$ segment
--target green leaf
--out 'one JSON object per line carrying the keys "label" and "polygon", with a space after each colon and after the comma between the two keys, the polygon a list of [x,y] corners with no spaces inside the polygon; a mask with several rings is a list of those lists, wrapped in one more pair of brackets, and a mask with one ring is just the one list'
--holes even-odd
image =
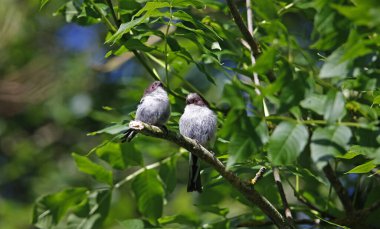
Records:
{"label": "green leaf", "polygon": [[40,10],[47,4],[50,0],[41,0],[40,3]]}
{"label": "green leaf", "polygon": [[347,159],[351,159],[359,155],[361,155],[361,153],[357,152],[350,151],[345,154],[343,155],[337,155],[336,158]]}
{"label": "green leaf", "polygon": [[140,151],[136,149],[134,145],[132,144],[122,144],[120,145],[123,158],[126,165],[135,166],[143,166],[144,164],[143,157]]}
{"label": "green leaf", "polygon": [[63,191],[41,197],[37,200],[33,210],[33,224],[38,227],[43,228],[49,228],[53,225],[57,224],[62,218],[69,210],[74,208],[80,204],[83,199],[87,198],[87,188],[71,188]]}
{"label": "green leaf", "polygon": [[[200,22],[194,18],[189,14],[184,11],[180,10],[177,11],[173,13],[173,17],[175,17],[184,21],[190,22],[191,23],[197,28],[203,31],[201,34],[205,37],[210,39],[211,41],[222,40],[222,38],[210,27]],[[196,30],[191,29],[183,24],[184,23],[178,23],[179,26],[182,26],[182,28],[188,29],[188,30],[196,32]]]}
{"label": "green leaf", "polygon": [[94,228],[101,228],[101,226],[104,221],[107,218],[110,208],[112,196],[112,190],[99,190],[101,191],[96,191],[90,195],[90,201],[91,209],[90,214],[97,215],[98,213],[99,217],[100,218],[97,218],[93,227],[89,227],[89,229]]}
{"label": "green leaf", "polygon": [[[352,135],[350,128],[343,126],[330,126],[323,128],[317,128],[314,132],[311,139],[311,157],[314,162],[326,161],[331,157],[341,155],[346,151],[347,145]],[[323,166],[323,164],[320,165]]]}
{"label": "green leaf", "polygon": [[205,5],[204,1],[198,0],[172,0],[172,3],[173,7],[177,8],[184,7],[193,6],[197,8],[201,8],[205,7]]}
{"label": "green leaf", "polygon": [[[225,84],[224,86],[223,93],[222,101],[219,102],[224,103],[228,103],[226,104],[230,107],[233,107],[234,109],[233,111],[242,110],[244,110],[245,106],[245,102],[243,97],[241,96],[241,92],[233,85],[229,84]],[[230,111],[227,116],[226,121],[229,117],[229,119],[236,119],[237,121],[237,117],[232,115],[232,111],[231,111]],[[231,125],[233,125],[233,121],[232,120]]]}
{"label": "green leaf", "polygon": [[267,20],[272,20],[277,17],[277,15],[276,4],[273,2],[269,2],[265,0],[255,0],[255,4],[253,4],[254,8],[254,9],[260,16],[261,17]]}
{"label": "green leaf", "polygon": [[229,212],[229,208],[222,208],[217,205],[198,205],[196,206],[204,212],[210,212],[221,216],[226,217]]}
{"label": "green leaf", "polygon": [[163,209],[163,205],[164,189],[162,183],[159,178],[157,172],[154,170],[147,170],[135,178],[135,179],[132,183],[132,188],[136,196],[138,208],[141,213],[146,217],[151,224],[157,225],[157,219],[162,216]]}
{"label": "green leaf", "polygon": [[129,220],[125,220],[118,223],[120,224],[122,228],[129,229],[144,229],[144,222],[140,219],[127,219]]}
{"label": "green leaf", "polygon": [[333,7],[338,10],[338,12],[353,21],[358,25],[361,25],[366,26],[370,28],[379,26],[380,24],[380,20],[378,16],[380,13],[380,8],[378,4],[376,5],[365,4],[361,1],[360,0],[356,6],[345,6],[341,5],[333,4]]}
{"label": "green leaf", "polygon": [[[349,37],[347,41],[344,45],[345,54],[342,57],[342,61],[351,60],[353,60],[361,56],[367,55],[373,51],[370,47],[366,47],[370,45],[371,45],[371,41],[367,39],[364,37],[362,38],[357,30],[351,30],[350,33]],[[362,35],[365,36],[367,35]]]}
{"label": "green leaf", "polygon": [[117,123],[113,125],[100,130],[88,133],[87,134],[88,136],[92,136],[100,134],[105,133],[113,135],[118,134],[127,130],[128,130],[128,126],[122,123]]}
{"label": "green leaf", "polygon": [[369,172],[377,166],[374,162],[374,160],[372,160],[370,161],[355,167],[347,172],[346,171],[346,175],[348,173],[367,173]]}
{"label": "green leaf", "polygon": [[138,17],[143,13],[146,12],[152,12],[154,10],[167,7],[170,7],[170,3],[168,2],[156,2],[158,1],[153,2],[149,1],[151,2],[147,2],[145,6],[138,11],[133,17],[133,18]]}
{"label": "green leaf", "polygon": [[64,15],[67,23],[68,22],[72,22],[75,17],[79,14],[79,11],[75,6],[73,2],[74,1],[70,1],[68,2],[67,2],[64,8]]}
{"label": "green leaf", "polygon": [[380,104],[380,95],[379,95],[375,97],[373,101],[373,104],[377,104],[376,105]]}
{"label": "green leaf", "polygon": [[112,172],[97,164],[93,162],[87,157],[78,155],[79,154],[73,153],[72,154],[72,155],[75,160],[77,166],[79,170],[94,177],[97,181],[106,183],[110,185],[112,185]]}
{"label": "green leaf", "polygon": [[[116,33],[106,40],[106,43],[109,43],[118,41],[123,35],[130,32],[130,30],[139,25],[143,23],[151,16],[155,13],[157,9],[168,7],[171,5],[167,2],[147,2],[145,6],[141,9],[133,16],[131,21],[121,24],[119,28]],[[136,17],[140,17],[139,18],[135,19]],[[141,17],[138,16],[142,15]]]}
{"label": "green leaf", "polygon": [[124,169],[128,166],[139,166],[143,165],[143,159],[141,153],[135,149],[134,145],[130,144],[122,144],[111,142],[101,143],[101,146],[96,148],[96,154],[103,160],[109,163],[113,168],[118,169]]}
{"label": "green leaf", "polygon": [[80,228],[87,229],[98,228],[102,228],[102,225],[108,214],[110,206],[112,190],[108,189],[106,190],[98,190],[90,192],[89,190],[87,193],[87,198],[84,198],[74,209],[70,209],[73,214],[69,214],[67,218],[59,225],[65,228]]}
{"label": "green leaf", "polygon": [[121,24],[119,28],[115,34],[108,38],[105,43],[113,43],[119,40],[124,34],[128,33],[131,29],[140,24],[144,22],[148,17],[149,16],[143,16],[137,19],[132,20],[128,22]]}
{"label": "green leaf", "polygon": [[118,169],[123,169],[127,166],[126,165],[125,161],[121,152],[120,144],[115,143],[111,142],[107,142],[109,143],[105,144],[101,147],[96,150],[96,154],[102,159],[109,163],[113,168]]}
{"label": "green leaf", "polygon": [[176,170],[176,166],[177,162],[176,158],[173,157],[173,158],[160,166],[159,174],[163,182],[166,186],[165,190],[167,194],[169,194],[174,191],[175,188],[177,183]]}
{"label": "green leaf", "polygon": [[307,128],[303,125],[291,122],[281,122],[275,129],[272,135],[269,140],[268,149],[269,158],[272,164],[277,165],[289,165],[295,162],[298,156],[300,155],[307,143],[309,134],[308,133]]}
{"label": "green leaf", "polygon": [[327,98],[326,95],[312,94],[304,99],[300,104],[303,108],[311,110],[315,112],[320,115],[324,115],[325,111],[324,109]]}
{"label": "green leaf", "polygon": [[342,62],[342,58],[344,54],[345,53],[343,48],[340,48],[336,50],[327,58],[320,71],[319,77],[323,79],[326,78],[331,78],[336,77],[340,79],[345,78],[347,75],[349,70],[348,68],[349,60],[343,61]]}
{"label": "green leaf", "polygon": [[258,58],[256,63],[253,68],[253,71],[257,72],[259,74],[267,74],[268,71],[273,68],[273,67],[275,63],[276,49],[272,47],[263,52],[263,54]]}
{"label": "green leaf", "polygon": [[346,159],[351,159],[359,155],[365,155],[369,157],[373,156],[375,149],[370,147],[366,147],[358,145],[354,145],[350,147],[349,151],[345,154],[344,155],[340,155],[336,156],[337,158]]}
{"label": "green leaf", "polygon": [[327,98],[325,102],[324,109],[324,119],[330,124],[342,118],[345,114],[345,102],[344,97],[342,93],[334,89],[331,89],[327,95]]}
{"label": "green leaf", "polygon": [[181,46],[179,44],[176,39],[175,39],[170,36],[169,36],[165,39],[167,39],[167,42],[171,50],[175,52],[178,51],[182,50],[181,49]]}
{"label": "green leaf", "polygon": [[[196,226],[200,224],[200,222],[195,221],[195,220],[188,216],[180,215],[173,215],[169,216],[164,216],[158,219],[159,224],[162,225],[175,224],[173,223],[179,224],[183,226],[185,225],[189,225]],[[167,228],[169,227],[164,227]]]}
{"label": "green leaf", "polygon": [[148,46],[143,43],[140,40],[136,39],[131,39],[133,38],[129,39],[128,38],[127,42],[123,43],[125,47],[129,50],[139,50],[145,52],[149,52],[155,49],[153,48]]}
{"label": "green leaf", "polygon": [[292,173],[292,174],[297,175],[306,179],[313,179],[311,180],[315,181],[322,183],[320,184],[327,185],[327,183],[324,179],[319,176],[312,173],[309,169],[297,167],[295,166],[290,166],[286,168]]}
{"label": "green leaf", "polygon": [[231,137],[229,148],[229,156],[227,166],[228,167],[236,163],[242,162],[248,159],[252,154],[254,150],[253,148],[257,149],[253,143],[251,138],[247,138],[246,134],[240,132],[235,134]]}
{"label": "green leaf", "polygon": [[259,150],[268,140],[268,130],[265,121],[259,118],[255,117],[248,117],[246,110],[233,110],[230,111],[220,132],[220,136],[226,137],[230,137],[230,143],[228,146],[228,152],[229,156],[227,164],[228,168],[229,167],[236,163],[244,162],[251,158],[256,152],[257,154]]}

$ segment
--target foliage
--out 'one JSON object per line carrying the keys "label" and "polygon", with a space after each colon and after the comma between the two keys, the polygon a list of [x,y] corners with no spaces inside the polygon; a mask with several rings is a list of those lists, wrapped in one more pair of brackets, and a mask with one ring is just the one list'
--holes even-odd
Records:
{"label": "foliage", "polygon": [[[307,207],[297,200],[289,200],[295,218],[303,216],[311,220],[320,219],[323,223],[353,227],[358,223],[377,226],[378,207],[352,222],[340,202],[339,190],[331,191],[332,182],[323,172],[325,167],[332,165],[357,213],[366,208],[379,199],[376,168],[380,163],[379,117],[380,113],[379,90],[380,57],[379,20],[374,15],[380,14],[380,8],[375,0],[357,1],[327,1],[323,0],[303,1],[278,0],[274,1],[254,0],[253,5],[255,26],[254,37],[261,45],[263,54],[257,58],[257,63],[252,67],[250,52],[241,41],[240,31],[230,15],[228,6],[223,2],[211,0],[205,1],[190,0],[146,1],[125,0],[113,1],[116,5],[112,7],[110,1],[90,0],[68,0],[55,12],[71,22],[86,26],[100,23],[106,27],[105,43],[110,49],[106,56],[113,58],[133,52],[152,79],[161,78],[170,92],[173,113],[168,126],[175,130],[184,105],[183,98],[189,90],[199,92],[212,102],[212,108],[218,112],[219,122],[218,137],[213,150],[234,172],[244,179],[251,179],[261,165],[271,168],[276,165],[281,169],[282,181],[288,197],[294,195],[308,203]],[[99,227],[104,223],[128,228],[132,225],[138,228],[147,227],[194,226],[212,228],[236,227],[247,221],[266,222],[269,218],[255,206],[251,205],[221,179],[212,168],[205,167],[202,176],[206,191],[196,198],[197,211],[204,213],[196,216],[185,210],[175,214],[164,209],[175,199],[187,194],[178,194],[175,180],[188,171],[176,170],[183,166],[177,156],[181,149],[160,140],[140,136],[130,145],[121,145],[116,141],[126,122],[122,122],[89,135],[104,135],[106,141],[97,146],[86,155],[72,154],[79,170],[94,177],[97,182],[84,188],[70,188],[38,198],[34,207],[33,224],[42,228],[73,226],[90,228]],[[104,222],[112,208],[112,198],[115,194],[124,195],[121,186],[131,181],[137,214],[131,219],[121,216],[120,223],[110,216],[113,221]],[[278,209],[282,209],[282,202],[275,183],[269,172],[256,184],[255,189],[267,198]],[[110,108],[95,115],[98,123],[121,120],[122,116]],[[136,104],[147,81],[131,82],[129,102]],[[167,161],[151,168],[147,161],[166,157]],[[254,72],[259,74],[261,85],[254,85],[251,79]],[[146,170],[134,176],[133,169],[145,166]],[[269,110],[270,116],[264,117],[263,99]],[[121,100],[114,104],[111,100],[107,106],[121,106]],[[48,1],[43,0],[40,7],[48,6]],[[159,42],[151,42],[152,37],[159,37]],[[245,9],[244,3],[240,2],[239,9]],[[133,105],[128,110],[133,118]],[[255,94],[255,88],[260,90],[261,94]],[[171,26],[176,29],[169,33]],[[159,172],[153,169],[160,166]]]}

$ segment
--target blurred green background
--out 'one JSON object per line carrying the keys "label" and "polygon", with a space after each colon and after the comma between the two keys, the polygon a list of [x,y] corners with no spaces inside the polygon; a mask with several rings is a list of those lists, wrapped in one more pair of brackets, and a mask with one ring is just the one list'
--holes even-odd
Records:
{"label": "blurred green background", "polygon": [[[41,195],[56,192],[67,187],[92,187],[96,189],[94,180],[78,171],[71,156],[72,151],[83,155],[109,137],[105,136],[87,136],[87,133],[101,129],[112,123],[128,118],[128,114],[136,108],[144,88],[153,81],[134,59],[129,56],[117,61],[120,67],[109,69],[105,66],[107,47],[103,42],[107,30],[101,25],[97,25],[82,27],[73,23],[67,24],[62,16],[52,17],[53,13],[64,1],[52,1],[43,10],[39,10],[40,0],[1,0],[0,9],[0,146],[0,228],[31,228],[32,209],[34,201]],[[185,185],[187,177],[187,155],[179,160],[178,184],[165,209],[165,215],[177,213],[192,216],[197,210],[193,205],[196,201],[196,194],[185,194]],[[138,215],[128,183],[113,198],[111,211],[106,223],[110,227],[115,221],[134,217]],[[135,142],[136,147],[142,151],[146,165],[177,152],[180,148],[165,142],[151,139],[147,142],[141,135]],[[192,76],[200,73],[196,70],[182,66],[182,70],[187,78],[205,94],[209,100],[216,101],[223,88],[211,87],[205,76],[196,82],[192,81]],[[201,203],[217,203],[222,196],[217,193],[229,191],[227,187],[219,187],[218,190],[202,196]],[[178,119],[184,107],[183,101],[178,101],[172,109],[174,120]],[[237,214],[245,211],[245,207],[234,200]],[[136,168],[131,168],[117,175],[119,180]],[[227,198],[220,207],[229,206],[234,214],[234,208]],[[178,87],[182,80],[172,79],[171,84]],[[224,77],[219,77],[220,82]]]}
{"label": "blurred green background", "polygon": [[[135,110],[144,90],[153,80],[135,59],[128,53],[106,59],[106,54],[109,50],[118,48],[103,44],[107,32],[103,23],[84,27],[71,23],[66,23],[64,17],[51,15],[66,1],[60,0],[51,1],[40,11],[40,0],[1,0],[0,9],[0,209],[0,229],[31,228],[33,204],[38,197],[72,187],[85,187],[92,191],[105,188],[89,176],[79,172],[71,155],[74,151],[82,156],[101,143],[112,138],[108,135],[87,136],[87,134],[131,118],[129,114]],[[352,30],[347,20],[328,7],[326,1],[311,1],[317,9],[320,2],[326,5],[326,11],[314,11],[300,3],[300,8],[292,9],[275,19],[287,28],[283,30],[265,23],[259,23],[262,43],[268,45],[266,52],[274,54],[268,69],[275,65],[275,49],[290,60],[278,58],[286,64],[276,69],[282,75],[268,88],[269,98],[277,107],[272,104],[273,115],[288,115],[290,107],[298,106],[302,100],[316,91],[309,84],[317,85],[313,79],[318,77],[323,62],[318,54],[334,57],[323,61],[332,66],[335,60],[333,53],[342,45],[347,45],[352,61],[361,56],[346,38]],[[248,106],[240,88],[227,87],[222,99],[223,87],[228,80],[225,75],[236,76],[227,68],[237,63],[250,63],[249,54],[242,46],[236,34],[240,34],[227,11],[226,6],[221,6],[212,17],[222,24],[227,39],[220,45],[234,51],[223,53],[223,63],[213,63],[210,53],[216,50],[198,50],[185,39],[181,40],[181,46],[202,61],[202,66],[212,63],[220,68],[208,69],[217,84],[213,86],[195,66],[174,55],[170,56],[170,86],[173,91],[186,93],[196,88],[215,106],[223,109],[225,100],[239,109],[229,113],[229,124],[222,127],[233,133],[233,117],[248,117],[252,107]],[[222,227],[223,220],[230,221],[246,216],[264,220],[264,215],[256,208],[248,208],[247,201],[228,185],[218,185],[224,182],[211,168],[205,167],[202,177],[205,191],[202,195],[186,193],[186,186],[188,159],[186,153],[178,159],[176,174],[166,192],[163,216],[179,215],[179,221],[191,221],[193,225],[221,223],[214,228]],[[128,219],[144,217],[136,210],[136,201],[129,182],[112,192],[111,208],[103,228],[119,228],[118,222]],[[165,141],[139,136],[132,143],[124,147],[134,147],[142,154],[145,166],[179,152],[179,147]],[[378,51],[359,46],[369,55],[359,60],[351,68],[368,66],[369,56],[373,61],[373,71],[359,76],[346,87],[359,91],[378,91]],[[316,204],[324,205],[329,187],[307,176],[302,187]],[[272,177],[265,175],[256,189],[277,205],[281,203]],[[178,118],[184,107],[184,101],[171,96],[172,115],[167,127],[176,130]],[[367,132],[354,143],[378,148],[373,132]],[[256,161],[250,161],[241,167],[238,162],[235,168],[243,179],[248,178]],[[360,175],[346,176],[348,190],[351,196],[357,184],[360,190]],[[237,148],[243,148],[243,144],[224,144],[220,140],[218,152],[238,152]],[[119,181],[138,168],[129,165],[128,169],[114,172],[115,182]],[[314,166],[308,147],[300,157],[308,169]],[[379,198],[376,183],[365,203],[359,199],[361,207]],[[364,99],[353,97],[352,101],[362,101],[369,110],[375,94]],[[346,118],[349,122],[366,115],[351,111]],[[304,117],[323,118],[306,110]],[[207,21],[210,12],[202,12],[198,16]],[[356,43],[361,44],[369,39],[365,33]],[[161,77],[165,75],[164,68],[155,63]],[[335,198],[329,203],[334,205],[331,211],[335,211],[339,201]],[[268,2],[261,0],[258,9],[266,8]],[[248,155],[260,160],[267,155],[252,154]],[[155,53],[159,63],[164,58],[162,53]],[[378,109],[373,117],[369,116],[368,120],[378,120]],[[95,162],[110,168],[98,158],[94,158]],[[328,84],[328,90],[318,86],[323,94],[331,90]],[[289,202],[296,202],[294,195],[289,195]],[[340,70],[347,75],[351,66]],[[351,160],[344,172],[353,167]],[[286,175],[292,179],[294,174],[291,170]],[[371,219],[375,224],[377,219],[374,213]],[[286,193],[294,193],[287,185]],[[339,84],[340,77],[332,83]],[[157,44],[163,51],[162,42]],[[312,40],[316,42],[310,50]],[[359,130],[354,134],[362,136]],[[374,42],[373,47],[378,47],[378,43]],[[242,69],[250,66],[243,64]],[[258,97],[256,104],[262,101]],[[304,216],[301,208],[300,217]],[[219,112],[220,121],[223,115]]]}

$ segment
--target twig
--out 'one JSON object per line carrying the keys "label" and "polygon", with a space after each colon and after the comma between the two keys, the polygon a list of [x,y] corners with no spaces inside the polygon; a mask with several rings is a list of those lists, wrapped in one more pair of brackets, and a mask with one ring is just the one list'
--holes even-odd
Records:
{"label": "twig", "polygon": [[117,188],[121,187],[122,185],[138,176],[140,174],[147,170],[152,169],[158,167],[167,162],[182,155],[185,152],[180,152],[176,154],[174,154],[158,162],[153,163],[142,168],[134,172],[126,177],[122,180],[115,184],[114,187]]}
{"label": "twig", "polygon": [[[251,0],[246,0],[247,16],[247,20],[248,30],[251,36],[253,37],[253,15],[251,5]],[[260,86],[260,82],[258,76],[258,75],[255,71],[253,74],[253,81],[256,86]],[[256,60],[254,52],[252,48],[250,48],[251,52],[250,53],[252,66],[254,66],[256,64]],[[264,113],[265,117],[269,116],[269,112],[264,98],[263,97],[262,104],[263,102]],[[262,95],[261,94],[261,91],[257,88],[259,87],[255,87],[255,91],[258,96]]]}
{"label": "twig", "polygon": [[171,0],[170,3],[169,12],[170,10],[170,16],[169,20],[165,33],[165,42],[164,46],[165,58],[165,70],[166,86],[169,91],[170,89],[169,79],[168,64],[168,44],[167,40],[169,32],[169,28],[170,29],[173,16],[172,7],[172,3],[173,1]]}
{"label": "twig", "polygon": [[254,178],[252,179],[251,180],[251,185],[255,185],[259,179],[263,176],[266,170],[266,169],[265,167],[261,167],[257,173],[256,174]]}
{"label": "twig", "polygon": [[283,228],[293,228],[289,224],[273,205],[264,197],[255,190],[250,188],[249,185],[244,182],[237,176],[226,168],[221,161],[216,158],[211,152],[191,139],[183,136],[176,132],[163,130],[158,127],[137,121],[132,121],[129,125],[130,128],[135,130],[145,135],[163,139],[170,141],[184,148],[200,158],[210,165],[224,177],[228,182],[248,199],[252,203],[260,208],[278,227]]}
{"label": "twig", "polygon": [[254,54],[254,55],[256,58],[261,54],[261,50],[260,45],[256,42],[247,28],[236,6],[233,1],[234,0],[226,0],[227,4],[234,19],[240,31],[246,40]]}
{"label": "twig", "polygon": [[113,5],[111,0],[106,0],[107,3],[109,7],[113,18],[115,23],[117,26],[118,27],[119,27],[121,23],[118,19],[114,10]]}
{"label": "twig", "polygon": [[[311,125],[326,125],[329,123],[325,120],[312,120],[314,119],[306,120],[297,120],[290,117],[282,116],[269,116],[264,118],[267,120],[273,120],[286,121],[295,122],[300,124]],[[371,124],[366,124],[351,122],[338,122],[335,124],[339,125],[351,127],[366,129],[374,130],[378,129],[375,125]]]}
{"label": "twig", "polygon": [[[250,221],[246,222],[243,222],[238,224],[236,227],[260,227],[273,225],[273,222],[269,221]],[[294,223],[298,225],[318,225],[320,224],[320,220],[318,219],[314,220],[304,219],[298,219],[297,221],[296,219]]]}
{"label": "twig", "polygon": [[292,188],[294,195],[297,199],[299,201],[311,209],[315,210],[315,211],[320,213],[322,217],[328,217],[330,219],[335,219],[336,217],[320,209],[313,204],[305,198],[302,194],[298,193],[296,189],[288,179],[286,179],[288,184]]}
{"label": "twig", "polygon": [[348,195],[346,190],[345,190],[343,186],[339,180],[336,176],[330,164],[328,163],[323,169],[324,172],[328,180],[329,180],[338,196],[348,216],[352,215],[354,212],[354,208],[352,204],[351,200]]}
{"label": "twig", "polygon": [[281,198],[285,213],[285,216],[290,225],[294,225],[293,218],[289,205],[287,201],[286,197],[281,180],[279,169],[278,167],[273,167],[273,173],[274,179],[276,184]]}

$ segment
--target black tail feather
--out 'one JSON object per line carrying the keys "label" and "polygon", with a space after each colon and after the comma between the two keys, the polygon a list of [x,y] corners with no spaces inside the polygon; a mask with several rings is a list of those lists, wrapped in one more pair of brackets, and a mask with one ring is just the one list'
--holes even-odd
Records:
{"label": "black tail feather", "polygon": [[135,136],[137,133],[138,132],[131,130],[133,129],[128,129],[124,134],[121,139],[121,142],[125,143],[123,142],[127,141],[130,142]]}
{"label": "black tail feather", "polygon": [[187,189],[187,192],[191,192],[196,191],[200,193],[202,192],[202,188],[200,172],[200,162],[198,159],[198,157],[190,153],[189,174]]}

